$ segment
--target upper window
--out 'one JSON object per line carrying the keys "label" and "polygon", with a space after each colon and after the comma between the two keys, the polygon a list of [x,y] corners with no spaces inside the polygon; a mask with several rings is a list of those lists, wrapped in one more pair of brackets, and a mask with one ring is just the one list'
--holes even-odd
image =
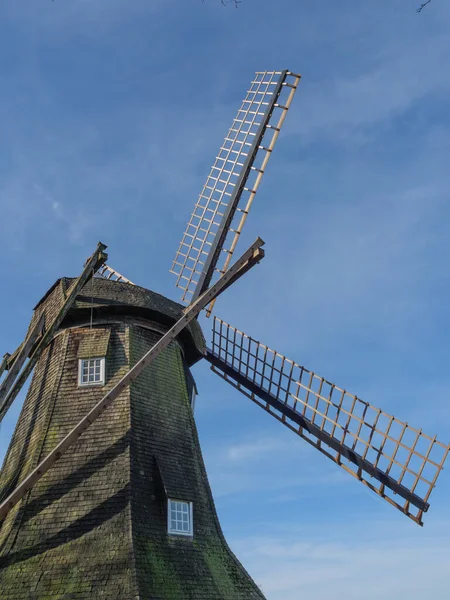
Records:
{"label": "upper window", "polygon": [[193,507],[192,502],[188,502],[168,499],[168,530],[169,534],[192,536],[193,534]]}
{"label": "upper window", "polygon": [[81,359],[79,361],[79,386],[102,385],[105,383],[105,360],[104,356],[99,358]]}

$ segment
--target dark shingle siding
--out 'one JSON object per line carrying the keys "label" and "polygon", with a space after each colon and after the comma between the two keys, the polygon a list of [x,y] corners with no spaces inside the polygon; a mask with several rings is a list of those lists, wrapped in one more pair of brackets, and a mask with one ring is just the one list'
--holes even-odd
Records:
{"label": "dark shingle siding", "polygon": [[[132,470],[132,516],[140,599],[151,600],[161,597],[165,600],[182,598],[188,600],[260,600],[264,597],[227,546],[220,528],[202,457],[195,424],[189,400],[181,351],[177,344],[171,344],[157,360],[145,370],[131,386],[131,417],[132,429],[131,448]],[[161,512],[161,503],[155,483],[153,455],[156,457],[168,495],[172,498],[194,502],[194,540],[167,535],[166,515]],[[137,327],[130,330],[130,351],[133,364],[158,340],[152,332]]]}
{"label": "dark shingle siding", "polygon": [[[67,336],[60,336],[45,350],[35,369],[31,384],[26,398],[9,448],[5,458],[0,481],[0,499],[5,499],[18,483],[36,467],[45,437],[46,424],[48,420],[50,407],[58,383],[59,375],[64,359]],[[5,553],[14,542],[18,524],[20,520],[22,512],[21,504],[18,504],[8,515],[1,530],[0,546]],[[12,529],[11,534],[7,534]]]}
{"label": "dark shingle siding", "polygon": [[[79,313],[84,310],[89,313],[92,307],[96,311],[119,309],[125,307],[153,314],[169,326],[182,317],[183,306],[157,293],[135,285],[98,278],[92,278],[84,287],[78,296],[65,322],[70,322],[70,317],[75,311]],[[45,300],[38,303],[29,328],[34,326],[41,314],[45,311],[46,319],[46,328],[56,315],[64,302],[65,294],[75,279],[63,278],[56,282],[45,296]],[[191,354],[197,361],[205,351],[206,344],[201,328],[195,319],[186,327],[187,333],[181,337],[188,337],[192,347]]]}
{"label": "dark shingle siding", "polygon": [[[17,509],[11,531],[0,529],[0,539],[6,538],[7,545],[0,561],[0,583],[2,599],[28,598],[32,591],[38,598],[60,598],[63,593],[73,593],[76,598],[109,598],[113,599],[136,598],[134,590],[133,557],[130,532],[129,439],[129,390],[126,390],[39,482]],[[51,419],[40,427],[40,448],[30,454],[30,463],[37,463],[37,459],[46,455],[56,444],[105,393],[105,387],[78,388],[77,383],[77,348],[80,335],[75,329],[60,335],[53,341],[50,351],[68,339],[67,355],[58,354],[63,360],[54,362],[59,379],[56,397],[51,382],[42,382],[48,392],[38,399],[43,412],[51,413]],[[113,330],[107,357],[108,371],[108,389],[127,371],[126,334],[124,327],[116,326]],[[14,455],[20,451],[20,443],[14,438],[4,469],[10,470]],[[30,576],[36,572],[41,574],[37,587],[33,590]],[[38,401],[36,394],[28,395],[27,402],[30,406]],[[23,469],[20,479],[27,473]]]}
{"label": "dark shingle siding", "polygon": [[[97,598],[119,600],[262,600],[263,596],[229,549],[221,532],[208,482],[189,401],[182,347],[174,341],[118,398],[38,483],[8,516],[0,529],[0,597],[4,600],[75,598],[82,600]],[[80,338],[86,336],[86,328],[69,328],[59,333],[39,360],[0,478],[4,494],[22,480],[95,403],[112,387],[160,336],[124,315],[122,323],[100,324],[111,331],[106,362],[106,387],[78,387],[78,350]],[[194,502],[194,539],[168,536],[164,500],[158,476],[158,468],[169,496]],[[37,308],[50,319],[57,313],[66,283],[63,279]],[[105,304],[110,293],[114,302],[120,301],[120,285],[93,282],[94,292],[104,294]],[[145,296],[142,290],[135,293],[134,302]],[[128,291],[122,301],[130,300]]]}

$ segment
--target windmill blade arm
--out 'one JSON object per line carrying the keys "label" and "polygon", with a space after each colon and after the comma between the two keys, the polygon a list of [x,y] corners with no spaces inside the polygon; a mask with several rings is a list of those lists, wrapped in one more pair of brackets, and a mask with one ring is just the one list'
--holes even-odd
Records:
{"label": "windmill blade arm", "polygon": [[206,355],[213,371],[368,487],[422,526],[422,516],[429,508],[428,499],[449,452],[450,447],[414,428],[329,382],[215,317],[213,333],[213,345]]}
{"label": "windmill blade arm", "polygon": [[9,371],[12,367],[17,357],[21,351],[25,342],[23,340],[12,354],[8,353],[8,352],[4,354],[2,361],[0,364],[0,378],[5,371]]}
{"label": "windmill blade arm", "polygon": [[66,298],[58,313],[50,324],[46,329],[24,368],[16,380],[6,397],[0,403],[0,423],[14,400],[26,381],[43,351],[52,339],[59,326],[75,300],[76,296],[86,283],[100,267],[104,264],[107,259],[107,254],[103,251],[107,248],[104,244],[98,243],[96,250],[88,259],[81,274],[73,283],[68,291]]}
{"label": "windmill blade arm", "polygon": [[9,371],[12,367],[16,359],[21,352],[23,348],[25,341],[22,341],[12,354],[6,352],[0,365],[0,378],[5,370]]}
{"label": "windmill blade arm", "polygon": [[[0,375],[5,370],[10,370],[14,362],[21,351],[23,347],[24,341],[21,342],[21,343],[15,350],[12,354],[7,353],[4,355],[4,359],[2,363],[2,367],[0,367]],[[4,366],[3,368],[3,364],[4,362]]]}
{"label": "windmill blade arm", "polygon": [[44,325],[44,315],[42,314],[39,320],[24,342],[19,347],[19,351],[10,364],[8,374],[0,386],[0,407],[4,400],[31,351],[43,329]]}
{"label": "windmill blade arm", "polygon": [[8,369],[9,367],[11,355],[8,353],[6,353],[3,357],[2,361],[0,364],[0,377],[3,375],[4,371]]}
{"label": "windmill blade arm", "polygon": [[170,271],[177,276],[177,286],[183,290],[182,300],[187,302],[194,301],[210,284],[214,278],[226,272],[244,224],[298,84],[300,76],[286,70],[277,72],[257,72],[240,109],[221,147],[189,221]]}
{"label": "windmill blade arm", "polygon": [[[265,256],[265,252],[262,246],[264,242],[259,236],[244,256],[248,256],[248,257],[241,267],[233,273],[227,271],[225,275],[229,275],[228,280],[223,286],[221,290],[221,293],[230,286],[247,272],[254,266],[260,262]],[[217,294],[212,300],[210,304],[214,303],[218,296]]]}

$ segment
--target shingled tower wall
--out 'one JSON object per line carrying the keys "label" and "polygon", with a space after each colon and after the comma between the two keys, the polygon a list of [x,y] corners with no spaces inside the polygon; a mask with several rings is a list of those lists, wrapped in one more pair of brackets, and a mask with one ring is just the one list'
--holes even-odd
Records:
{"label": "shingled tower wall", "polygon": [[[46,599],[171,600],[264,600],[263,595],[229,549],[220,528],[205,470],[190,402],[191,377],[189,367],[201,357],[205,342],[196,321],[175,341],[119,397],[8,515],[0,527],[0,597],[4,600]],[[0,498],[4,498],[38,463],[99,399],[103,396],[181,315],[181,306],[157,294],[130,284],[94,279],[86,285],[55,337],[38,362],[0,477]],[[194,534],[192,538],[167,535],[166,498],[193,501]],[[106,382],[104,386],[80,387],[78,383],[78,363],[81,358],[106,355]],[[47,324],[60,306],[71,280],[63,279],[57,282],[36,307],[31,326],[44,311]]]}

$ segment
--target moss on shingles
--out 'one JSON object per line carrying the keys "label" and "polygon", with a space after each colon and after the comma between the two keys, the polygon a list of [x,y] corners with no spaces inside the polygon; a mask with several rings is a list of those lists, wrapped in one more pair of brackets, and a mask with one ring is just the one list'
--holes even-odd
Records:
{"label": "moss on shingles", "polygon": [[66,597],[71,594],[85,594],[91,591],[91,586],[89,582],[84,575],[83,571],[76,566],[72,566],[67,572],[64,577],[65,581],[65,585],[59,587],[65,591],[61,593],[60,598],[62,599]]}
{"label": "moss on shingles", "polygon": [[172,564],[166,559],[158,544],[151,541],[147,540],[146,544],[144,560],[150,571],[149,575],[152,580],[152,586],[154,590],[157,590],[156,594],[164,600],[179,600],[184,597],[183,589],[179,581],[178,575]]}
{"label": "moss on shingles", "polygon": [[230,574],[225,565],[229,564],[228,558],[222,546],[207,544],[203,549],[203,554],[205,561],[208,566],[216,586],[223,598],[226,599],[235,597],[236,591],[236,587],[239,586],[239,577],[235,571],[233,578]]}
{"label": "moss on shingles", "polygon": [[[135,600],[130,570],[132,551],[130,536],[129,493],[126,483],[129,478],[129,398],[127,389],[116,401],[112,410],[107,411],[52,468],[8,517],[0,530],[0,596],[2,600],[77,598],[81,599],[104,598],[111,600]],[[70,331],[67,352],[57,352],[51,362],[50,369],[51,378],[46,376],[42,358],[38,364],[6,462],[5,472],[18,472],[18,467],[45,455],[105,393],[103,388],[79,389],[77,382],[77,331]],[[114,385],[128,365],[120,340],[125,334],[125,326],[114,324],[115,337],[111,341],[107,357],[110,373],[109,386]],[[64,336],[57,336],[52,345],[58,345]],[[37,413],[40,420],[38,429],[33,416]]]}
{"label": "moss on shingles", "polygon": [[[182,352],[176,343],[172,343],[131,385],[131,417],[132,427],[131,458],[133,466],[133,489],[132,516],[139,590],[141,600],[166,600],[148,565],[148,542],[152,544],[153,558],[164,573],[170,569],[176,574],[174,580],[183,593],[178,597],[187,600],[262,600],[264,597],[229,549],[221,533],[210,492],[189,400]],[[157,462],[168,497],[194,502],[194,539],[167,535],[166,515],[161,510],[165,500],[155,487],[152,452],[157,454]],[[130,354],[132,363],[138,360],[155,341],[155,333],[135,326],[130,332]]]}
{"label": "moss on shingles", "polygon": [[[185,349],[192,341],[176,340],[131,384],[40,481],[0,528],[0,545],[7,539],[11,541],[0,558],[0,600],[55,600],[65,598],[123,600],[263,600],[263,596],[228,547],[221,532],[207,478],[190,403],[186,379],[189,361]],[[79,389],[77,353],[84,326],[80,320],[63,335],[59,335],[38,363],[2,475],[9,478],[24,473],[54,446],[104,394],[104,388]],[[159,314],[163,329],[181,314],[182,307],[147,290],[123,284],[98,280],[90,285],[95,296],[107,315],[110,296],[113,319],[107,322],[111,332],[106,364],[108,390],[162,335],[150,329]],[[170,498],[192,501],[194,506],[194,539],[167,535],[164,488]],[[38,308],[51,317],[61,300],[59,285]],[[141,301],[159,304],[134,317]],[[194,330],[201,334],[198,324],[194,323]],[[74,307],[75,314],[86,309]],[[113,313],[118,305],[121,312]]]}

